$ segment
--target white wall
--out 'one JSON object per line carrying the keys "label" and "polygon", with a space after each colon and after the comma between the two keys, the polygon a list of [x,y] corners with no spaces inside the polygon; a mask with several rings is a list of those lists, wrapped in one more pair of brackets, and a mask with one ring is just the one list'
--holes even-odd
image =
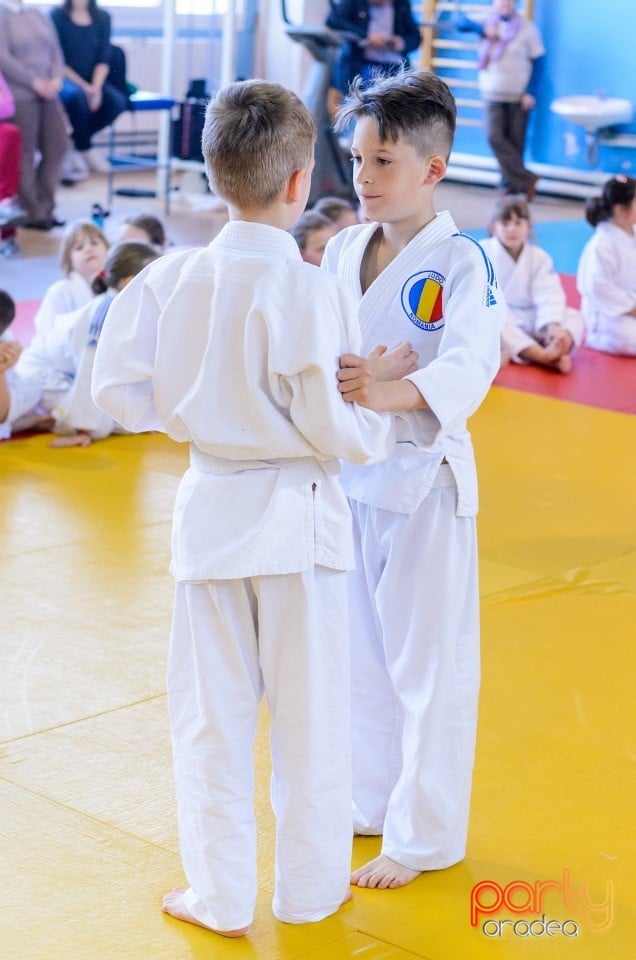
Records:
{"label": "white wall", "polygon": [[[282,18],[280,0],[261,0],[260,8],[259,29],[256,43],[255,74],[265,79],[281,83],[300,94],[312,63],[312,58],[300,44],[289,39],[285,34],[285,25]],[[287,11],[289,19],[296,24],[319,26],[324,24],[329,7],[328,0],[287,0]]]}

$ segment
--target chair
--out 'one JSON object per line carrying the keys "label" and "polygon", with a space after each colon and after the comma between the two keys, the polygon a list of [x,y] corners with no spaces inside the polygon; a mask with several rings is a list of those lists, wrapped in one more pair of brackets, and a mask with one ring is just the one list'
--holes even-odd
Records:
{"label": "chair", "polygon": [[[125,132],[117,133],[114,123],[110,128],[108,148],[108,158],[110,165],[107,183],[107,207],[110,209],[114,195],[129,196],[156,196],[156,191],[128,188],[114,189],[114,180],[119,173],[149,169],[166,171],[164,182],[164,212],[169,213],[170,179],[170,167],[169,144],[162,145],[158,132],[154,130],[141,130],[135,129]],[[134,116],[151,111],[171,111],[176,102],[173,98],[157,93],[139,90],[129,95],[129,112]],[[151,146],[156,150],[154,155],[138,154],[139,147]],[[165,156],[160,155],[160,146],[164,146]]]}

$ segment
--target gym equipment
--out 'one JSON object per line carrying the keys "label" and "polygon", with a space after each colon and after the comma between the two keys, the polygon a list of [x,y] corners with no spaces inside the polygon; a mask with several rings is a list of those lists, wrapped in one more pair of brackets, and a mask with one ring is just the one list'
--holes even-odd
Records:
{"label": "gym equipment", "polygon": [[332,128],[327,103],[329,90],[332,85],[333,68],[338,51],[351,35],[324,27],[296,25],[288,18],[285,0],[281,0],[282,16],[286,25],[285,32],[290,39],[303,45],[313,57],[314,62],[301,98],[316,120],[318,133],[315,154],[315,165],[308,205],[312,205],[322,196],[337,196],[356,201],[353,189],[348,153],[343,150]]}

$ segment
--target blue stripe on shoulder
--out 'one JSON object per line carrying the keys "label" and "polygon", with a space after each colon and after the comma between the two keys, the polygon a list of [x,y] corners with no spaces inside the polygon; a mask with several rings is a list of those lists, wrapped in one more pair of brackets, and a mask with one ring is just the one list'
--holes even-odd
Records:
{"label": "blue stripe on shoulder", "polygon": [[458,232],[452,235],[454,237],[462,237],[472,242],[478,249],[481,254],[485,264],[487,273],[487,282],[492,285],[495,280],[495,271],[485,251],[478,241],[469,235],[462,232]]}

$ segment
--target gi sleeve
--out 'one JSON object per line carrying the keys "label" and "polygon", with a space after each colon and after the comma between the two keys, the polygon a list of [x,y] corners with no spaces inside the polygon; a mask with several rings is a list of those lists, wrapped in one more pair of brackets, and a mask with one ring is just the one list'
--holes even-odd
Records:
{"label": "gi sleeve", "polygon": [[553,262],[549,255],[539,248],[535,248],[532,269],[532,292],[536,310],[535,328],[537,332],[541,331],[550,323],[563,324],[566,302],[566,296],[560,278],[554,269]]}
{"label": "gi sleeve", "polygon": [[620,262],[616,251],[611,247],[597,243],[583,251],[577,278],[577,286],[580,293],[598,304],[605,315],[619,317],[635,307],[633,296],[616,280],[620,273]]}
{"label": "gi sleeve", "polygon": [[22,353],[13,369],[14,373],[9,385],[10,393],[10,405],[6,420],[12,423],[24,414],[31,410],[40,400],[49,375],[53,368],[48,355],[45,335],[36,335],[31,343]]}
{"label": "gi sleeve", "polygon": [[[304,333],[299,339],[287,335],[277,338],[270,355],[274,364],[269,373],[270,390],[279,404],[288,407],[290,417],[296,428],[324,458],[334,457],[360,464],[375,462],[392,455],[394,442],[392,418],[381,416],[356,404],[344,401],[338,389],[337,373],[340,354],[360,351],[361,337],[356,315],[356,306],[334,277],[322,276],[315,270],[314,283],[304,290],[305,316],[300,318],[300,326]],[[300,291],[290,302],[300,303]]]}
{"label": "gi sleeve", "polygon": [[[444,290],[443,303],[445,325],[437,356],[428,365],[405,378],[413,382],[438,420],[440,427],[435,440],[463,428],[465,420],[477,410],[487,393],[500,365],[500,333],[506,318],[506,308],[503,294],[496,284],[493,268],[485,254],[476,243],[458,258],[449,273]],[[457,238],[458,243],[474,243],[468,237]]]}

